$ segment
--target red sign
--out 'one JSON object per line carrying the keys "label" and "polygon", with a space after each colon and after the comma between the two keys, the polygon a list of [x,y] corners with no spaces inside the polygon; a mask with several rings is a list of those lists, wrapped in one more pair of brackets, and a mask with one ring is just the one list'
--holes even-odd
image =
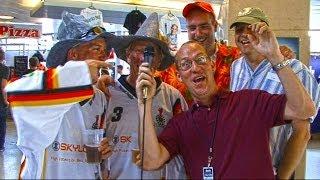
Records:
{"label": "red sign", "polygon": [[40,38],[40,33],[38,29],[25,28],[21,27],[16,27],[12,25],[6,25],[0,24],[0,37],[13,38],[26,38],[24,37],[33,38]]}

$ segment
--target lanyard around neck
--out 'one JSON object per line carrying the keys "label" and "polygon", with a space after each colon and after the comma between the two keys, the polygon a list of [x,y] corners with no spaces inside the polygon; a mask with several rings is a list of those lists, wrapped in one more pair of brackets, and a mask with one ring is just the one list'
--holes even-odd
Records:
{"label": "lanyard around neck", "polygon": [[208,143],[209,145],[208,159],[207,166],[210,167],[211,165],[212,160],[213,156],[214,149],[213,147],[215,139],[217,125],[218,121],[218,117],[220,106],[220,97],[218,97],[217,105],[216,116],[215,120],[213,124],[213,131],[212,135],[210,139],[206,138],[206,136],[195,121],[192,113],[192,121],[196,130],[203,140],[207,139],[208,141],[203,142],[206,144]]}

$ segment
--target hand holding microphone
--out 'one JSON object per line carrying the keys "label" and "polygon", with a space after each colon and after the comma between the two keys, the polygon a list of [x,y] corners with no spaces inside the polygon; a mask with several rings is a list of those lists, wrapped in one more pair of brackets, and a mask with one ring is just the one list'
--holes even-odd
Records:
{"label": "hand holding microphone", "polygon": [[[149,64],[149,68],[150,70],[151,66],[154,56],[154,49],[152,45],[148,45],[145,49],[144,54],[144,62],[146,62]],[[143,98],[146,99],[148,94],[148,88],[146,85],[143,89]]]}
{"label": "hand holding microphone", "polygon": [[[144,61],[139,68],[139,75],[137,81],[137,88],[136,86],[138,98],[142,96],[143,99],[146,100],[148,96],[153,96],[155,93],[156,83],[151,70],[151,66],[154,56],[154,50],[153,46],[150,45],[146,47],[144,53]],[[140,91],[141,89],[142,93],[141,96],[139,96]]]}

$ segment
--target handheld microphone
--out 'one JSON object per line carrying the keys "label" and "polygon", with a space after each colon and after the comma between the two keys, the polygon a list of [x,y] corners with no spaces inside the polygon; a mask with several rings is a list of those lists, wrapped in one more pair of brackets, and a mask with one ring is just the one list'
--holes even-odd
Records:
{"label": "handheld microphone", "polygon": [[[144,53],[144,62],[147,62],[149,64],[149,68],[151,68],[151,66],[154,56],[154,49],[152,45],[149,45],[145,48]],[[143,87],[143,98],[146,99],[148,94],[148,87]]]}

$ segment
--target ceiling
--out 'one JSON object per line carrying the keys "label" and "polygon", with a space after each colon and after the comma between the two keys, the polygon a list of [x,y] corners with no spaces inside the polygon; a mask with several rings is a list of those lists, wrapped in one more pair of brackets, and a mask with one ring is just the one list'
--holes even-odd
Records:
{"label": "ceiling", "polygon": [[31,18],[30,16],[30,12],[35,3],[31,4],[32,0],[28,3],[26,0],[0,0],[0,5],[1,3],[0,10],[0,15],[10,15],[16,18],[12,21],[14,22],[25,23],[27,22],[30,23],[41,23],[41,22],[39,18]]}
{"label": "ceiling", "polygon": [[[49,8],[43,8],[36,12],[31,15],[35,17],[30,17],[31,11],[34,10],[38,3],[39,4],[40,0],[0,0],[0,15],[6,14],[7,15],[11,15],[16,18],[12,22],[27,23],[33,23],[40,24],[47,20],[39,17],[46,17],[54,19],[61,19],[61,14],[63,10],[67,10],[69,12],[79,14],[80,10],[86,7],[90,6],[90,0],[45,0],[45,5]],[[117,6],[116,4],[112,4],[104,5],[106,4],[104,0],[94,0],[93,3],[94,6],[99,9],[103,9],[104,19],[106,22],[113,23],[122,24],[127,13],[136,8],[147,14],[156,9],[150,9],[150,6],[154,6],[154,2],[158,2],[159,6],[162,4],[168,7],[157,9],[158,14],[168,12],[170,9],[176,16],[181,17],[181,10],[183,6],[189,2],[193,2],[193,0],[156,0],[158,1],[150,0],[143,0],[148,6],[130,5],[126,4],[122,6]],[[320,30],[320,0],[310,0],[311,8],[310,24],[310,28],[316,30]],[[118,0],[115,2],[130,2],[131,4],[135,4],[136,0],[122,0]],[[77,1],[81,3],[71,3],[73,1]],[[182,6],[179,8],[173,8],[178,6],[176,5]],[[215,0],[211,2],[218,2]],[[217,0],[221,2],[223,0]],[[170,5],[165,5],[167,3]]]}
{"label": "ceiling", "polygon": [[[85,8],[90,6],[92,1],[93,6],[103,12],[105,22],[121,24],[124,20],[127,13],[134,9],[138,9],[147,15],[153,11],[159,12],[159,14],[167,12],[170,10],[174,14],[181,17],[181,9],[188,3],[193,1],[191,0],[157,0],[158,4],[155,4],[155,0],[146,0],[142,1],[147,5],[142,6],[138,5],[135,0],[107,0],[112,3],[107,3],[106,1],[102,0],[46,0],[42,2],[42,7],[36,11],[37,7],[41,4],[40,0],[0,0],[0,15],[10,15],[16,17],[12,22],[42,23],[43,20],[41,18],[45,17],[55,19],[61,19],[61,13],[65,10],[71,13],[79,14],[81,9]],[[123,4],[119,6],[119,2],[123,2]],[[157,6],[157,9],[152,7]]]}

